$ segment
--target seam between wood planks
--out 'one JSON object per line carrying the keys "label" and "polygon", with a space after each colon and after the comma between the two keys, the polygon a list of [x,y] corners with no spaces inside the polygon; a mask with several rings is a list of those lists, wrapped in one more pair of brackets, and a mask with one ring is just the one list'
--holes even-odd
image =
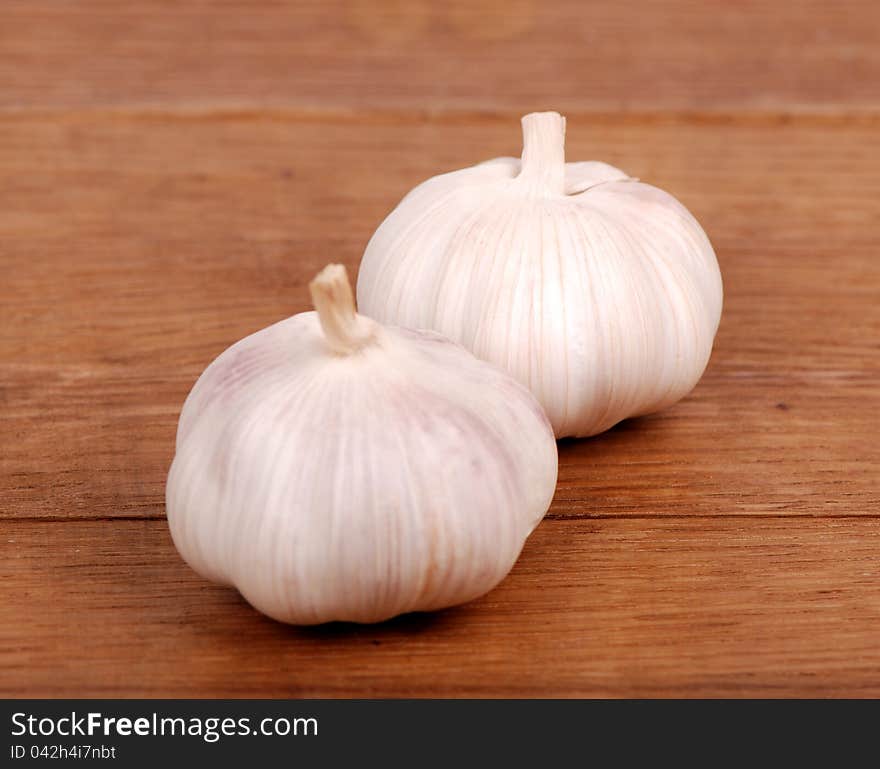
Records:
{"label": "seam between wood planks", "polygon": [[[828,520],[880,520],[880,514],[836,513],[832,514],[810,513],[729,513],[689,515],[654,513],[634,513],[632,514],[569,514],[548,514],[541,520],[559,522],[574,521],[633,520],[688,521],[725,519],[798,520],[809,519],[817,521]],[[42,516],[4,517],[0,518],[0,526],[7,523],[99,523],[153,521],[166,521],[165,514],[146,514],[142,515],[65,516],[53,515]]]}
{"label": "seam between wood planks", "polygon": [[[96,119],[224,121],[247,120],[274,120],[284,122],[328,122],[374,124],[425,124],[511,123],[520,120],[523,112],[509,109],[484,111],[451,109],[316,108],[285,106],[256,107],[247,103],[205,104],[135,104],[128,105],[85,107],[0,107],[0,121],[37,120],[92,120]],[[832,126],[867,126],[880,125],[880,107],[848,108],[795,107],[780,109],[661,109],[637,110],[629,109],[563,110],[569,119],[589,121],[600,124],[625,124],[784,125],[795,122]]]}

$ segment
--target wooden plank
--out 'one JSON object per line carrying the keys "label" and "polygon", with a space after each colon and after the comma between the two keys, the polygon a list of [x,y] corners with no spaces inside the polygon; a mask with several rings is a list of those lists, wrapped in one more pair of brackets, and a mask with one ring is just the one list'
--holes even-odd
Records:
{"label": "wooden plank", "polygon": [[629,3],[529,0],[377,3],[370,0],[291,2],[228,0],[222,2],[146,0],[120,3],[103,0],[5,0],[0,28],[0,109],[138,105],[168,108],[219,105],[285,106],[300,109],[346,109],[361,107],[426,110],[529,111],[536,108],[577,109],[720,109],[795,110],[876,109],[880,104],[880,8],[872,1],[768,3],[686,0]]}
{"label": "wooden plank", "polygon": [[[86,518],[161,516],[178,410],[198,373],[224,347],[260,327],[307,308],[305,284],[327,261],[344,261],[353,271],[372,229],[411,185],[434,173],[518,150],[518,124],[504,119],[431,119],[374,116],[365,120],[291,120],[282,114],[167,117],[83,113],[49,119],[9,118],[0,121],[0,239],[0,396],[0,497],[3,517]],[[880,270],[875,251],[880,202],[877,120],[673,119],[573,115],[569,127],[570,158],[603,158],[677,194],[697,215],[715,243],[725,280],[725,309],[712,363],[692,396],[663,414],[631,422],[593,440],[561,443],[560,485],[551,516],[746,514],[860,515],[880,510],[877,392]]]}
{"label": "wooden plank", "polygon": [[205,584],[178,559],[162,521],[48,523],[1,522],[3,574],[0,595],[8,620],[0,624],[0,693],[4,696],[722,696],[880,696],[880,574],[876,555],[880,546],[880,519],[819,520],[747,518],[631,519],[544,522],[529,541],[515,570],[495,591],[474,603],[433,615],[412,615],[377,626],[333,626],[297,630],[257,615],[233,590]]}

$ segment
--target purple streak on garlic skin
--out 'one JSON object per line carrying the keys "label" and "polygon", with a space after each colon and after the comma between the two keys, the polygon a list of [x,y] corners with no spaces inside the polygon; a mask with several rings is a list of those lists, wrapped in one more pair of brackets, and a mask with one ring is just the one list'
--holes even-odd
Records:
{"label": "purple streak on garlic skin", "polygon": [[[508,572],[552,499],[556,478],[556,446],[548,421],[530,393],[506,374],[435,334],[383,327],[348,313],[338,271],[325,276],[335,282],[325,294],[334,304],[334,315],[323,324],[316,313],[303,313],[250,336],[220,355],[203,373],[184,405],[167,491],[168,521],[177,549],[195,570],[212,580],[236,586],[254,607],[280,620],[304,625],[336,620],[374,622],[408,611],[440,608],[474,599],[494,587]],[[327,345],[326,332],[338,335]]]}

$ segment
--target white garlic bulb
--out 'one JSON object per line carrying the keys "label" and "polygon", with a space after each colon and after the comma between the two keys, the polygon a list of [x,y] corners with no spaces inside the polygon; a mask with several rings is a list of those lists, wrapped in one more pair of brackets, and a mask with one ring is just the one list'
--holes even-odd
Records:
{"label": "white garlic bulb", "polygon": [[359,311],[381,322],[439,331],[484,359],[503,367],[532,390],[546,411],[557,436],[589,436],[605,430],[624,418],[650,413],[675,403],[694,387],[707,364],[723,306],[721,276],[711,244],[693,216],[673,197],[601,162],[564,163],[565,120],[558,113],[532,113],[523,118],[524,147],[521,159],[499,158],[430,179],[411,191],[381,225],[368,244],[360,270],[357,292]]}
{"label": "white garlic bulb", "polygon": [[557,474],[556,446],[550,425],[535,398],[507,374],[437,334],[386,327],[355,313],[353,294],[343,266],[330,265],[309,285],[317,312],[301,313],[245,338],[222,353],[201,375],[185,402],[178,427],[176,454],[166,483],[167,516],[174,543],[186,561],[203,577],[236,587],[255,608],[279,620],[300,625],[335,621],[375,622],[409,611],[437,609],[472,600],[493,588],[511,569],[526,539],[546,511],[553,496]]}

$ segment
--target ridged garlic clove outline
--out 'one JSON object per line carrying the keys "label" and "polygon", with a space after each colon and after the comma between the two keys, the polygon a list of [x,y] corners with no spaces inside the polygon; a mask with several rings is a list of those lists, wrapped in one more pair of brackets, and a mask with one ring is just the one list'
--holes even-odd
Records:
{"label": "ridged garlic clove outline", "polygon": [[558,457],[551,427],[535,398],[512,377],[438,334],[384,326],[355,312],[354,300],[344,267],[330,264],[309,285],[316,312],[301,313],[248,336],[223,352],[201,375],[183,405],[166,492],[168,523],[177,550],[196,572],[213,581],[236,587],[255,608],[280,621],[305,625],[334,621],[377,622],[409,611],[438,609],[472,600],[494,588],[512,568],[528,536],[545,514],[555,491]]}
{"label": "ridged garlic clove outline", "polygon": [[522,118],[523,150],[521,159],[504,157],[431,178],[413,189],[381,224],[366,247],[356,288],[360,311],[382,323],[435,330],[470,349],[476,356],[502,367],[533,392],[546,411],[558,437],[596,435],[628,417],[658,412],[682,398],[697,384],[708,362],[722,309],[722,280],[713,248],[698,222],[674,197],[602,162],[564,162],[565,119],[556,112],[532,113]]}

